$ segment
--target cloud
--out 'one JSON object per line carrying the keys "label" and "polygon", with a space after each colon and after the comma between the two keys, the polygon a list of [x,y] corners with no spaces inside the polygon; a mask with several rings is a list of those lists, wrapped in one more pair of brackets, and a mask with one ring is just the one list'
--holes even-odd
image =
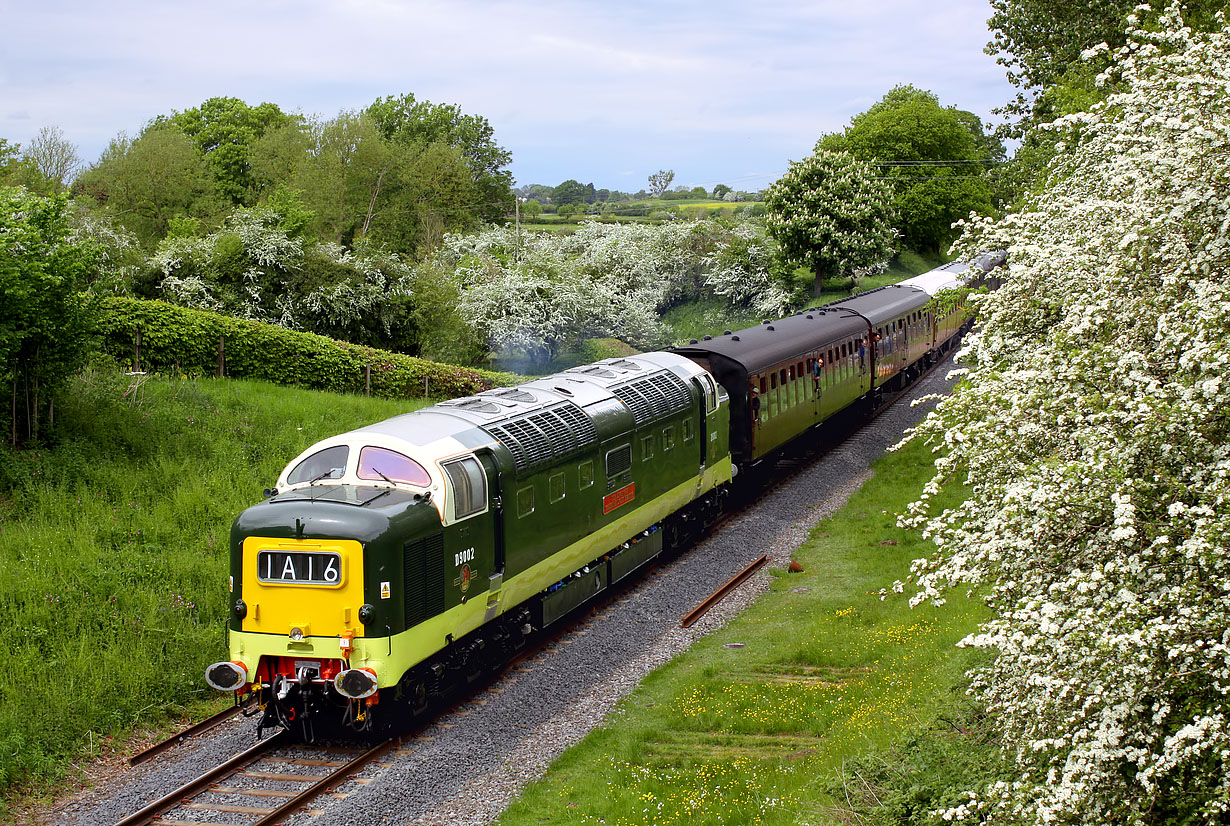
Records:
{"label": "cloud", "polygon": [[206,5],[124,0],[105,3],[52,1],[13,9],[0,46],[0,94],[8,105],[0,117],[0,137],[25,142],[43,125],[57,125],[93,159],[120,130],[135,134],[150,118],[224,95],[329,117],[344,109],[362,108],[381,95],[408,93],[486,116],[514,155],[514,172],[520,181],[554,183],[571,176],[623,182],[628,169],[674,167],[681,181],[784,168],[787,159],[805,155],[822,132],[836,130],[895,84],[909,82],[936,92],[943,101],[984,115],[1012,94],[995,64],[980,50],[987,39],[988,0],[955,0],[941,7],[896,0],[737,3],[726,0],[627,0],[618,4],[555,0],[531,3],[475,0],[316,0],[263,2],[222,0]]}

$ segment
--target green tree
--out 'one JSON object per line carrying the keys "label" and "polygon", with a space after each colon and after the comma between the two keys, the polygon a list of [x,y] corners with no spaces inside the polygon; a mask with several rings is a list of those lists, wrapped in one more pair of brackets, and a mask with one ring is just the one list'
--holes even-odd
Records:
{"label": "green tree", "polygon": [[650,175],[647,180],[650,185],[650,194],[656,197],[660,197],[669,187],[675,176],[674,170],[659,170],[658,172]]}
{"label": "green tree", "polygon": [[0,317],[0,385],[7,391],[6,417],[9,421],[9,438],[12,445],[38,439],[44,431],[42,423],[54,415],[54,393],[85,361],[93,324],[92,305],[84,289],[97,264],[98,253],[91,243],[74,241],[67,196],[41,197],[19,187],[0,188]]}
{"label": "green tree", "polygon": [[543,208],[541,204],[535,199],[530,199],[523,203],[520,208],[522,213],[523,214],[529,217],[536,217],[542,214]]}
{"label": "green tree", "polygon": [[985,134],[976,115],[949,107],[942,107],[934,94],[908,85],[895,87],[867,111],[854,117],[843,133],[823,136],[817,144],[818,149],[847,152],[874,166],[892,183],[894,207],[898,214],[905,245],[918,251],[937,252],[957,237],[951,224],[973,212],[988,214],[993,210],[993,186],[984,173],[987,167],[1003,159],[1003,148],[996,139]]}
{"label": "green tree", "polygon": [[[493,129],[485,117],[464,114],[458,106],[416,100],[413,94],[380,98],[365,110],[377,125],[385,139],[399,146],[421,146],[427,144],[443,144],[456,150],[467,165],[471,176],[474,201],[465,205],[468,215],[486,221],[497,221],[513,210],[512,175],[508,169],[512,156],[508,150],[496,143]],[[463,208],[460,203],[449,206],[454,212]]]}
{"label": "green tree", "polygon": [[765,197],[766,227],[788,261],[810,267],[815,274],[814,294],[820,295],[823,279],[837,277],[856,278],[865,272],[882,268],[895,251],[896,231],[889,187],[874,174],[870,166],[848,153],[817,149],[816,153],[801,161],[791,163],[789,170],[768,189]]}
{"label": "green tree", "polygon": [[221,210],[215,196],[213,178],[199,151],[182,132],[165,124],[153,124],[135,141],[122,135],[113,140],[95,165],[81,173],[74,182],[73,196],[87,199],[136,235],[145,246],[152,246],[165,236],[172,219],[186,216],[213,219]]}
{"label": "green tree", "polygon": [[716,200],[720,200],[724,198],[726,194],[732,191],[730,187],[724,184],[717,184],[713,190],[712,197]]}
{"label": "green tree", "polygon": [[558,206],[582,203],[586,202],[588,192],[586,186],[575,180],[569,179],[556,186],[552,191],[551,200]]}
{"label": "green tree", "polygon": [[268,131],[286,124],[293,119],[271,103],[263,103],[253,108],[240,99],[219,97],[207,100],[198,107],[175,113],[166,120],[184,133],[204,156],[214,176],[218,193],[236,205],[252,205],[258,195],[251,171],[249,154],[252,144]]}

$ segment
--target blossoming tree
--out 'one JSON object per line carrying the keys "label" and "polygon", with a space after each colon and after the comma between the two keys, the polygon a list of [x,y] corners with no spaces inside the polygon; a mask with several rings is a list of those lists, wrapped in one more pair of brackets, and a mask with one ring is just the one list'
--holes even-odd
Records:
{"label": "blossoming tree", "polygon": [[[1225,823],[1230,811],[1230,306],[1230,33],[1196,34],[1183,26],[1177,10],[1158,16],[1142,8],[1113,64],[1107,101],[1054,125],[1069,143],[1053,163],[1049,188],[1028,209],[997,222],[977,219],[968,226],[957,253],[1007,246],[1010,266],[1000,290],[979,297],[982,323],[963,351],[969,369],[958,389],[917,430],[938,449],[937,475],[903,521],[924,528],[938,546],[934,557],[915,561],[916,600],[942,600],[945,589],[964,584],[985,595],[994,617],[966,642],[996,652],[989,665],[974,674],[972,689],[998,725],[1014,776],[971,792],[968,803],[942,813],[945,819],[1006,823]],[[927,503],[942,484],[968,484],[969,498],[957,509],[934,514]]]}
{"label": "blossoming tree", "polygon": [[896,217],[891,206],[891,192],[886,183],[876,179],[871,168],[848,153],[818,148],[812,156],[791,164],[787,172],[769,187],[765,196],[766,226],[787,259],[812,268],[815,274],[814,295],[820,295],[823,278],[856,276],[862,273],[882,270],[895,251],[897,231],[894,227]]}

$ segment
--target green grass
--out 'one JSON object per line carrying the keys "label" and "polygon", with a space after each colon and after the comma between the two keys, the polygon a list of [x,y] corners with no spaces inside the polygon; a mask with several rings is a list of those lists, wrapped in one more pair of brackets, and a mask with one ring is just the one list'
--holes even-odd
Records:
{"label": "green grass", "polygon": [[152,726],[217,699],[203,683],[203,668],[223,655],[230,522],[245,507],[259,500],[286,462],[317,439],[429,404],[427,400],[398,401],[339,395],[239,380],[151,378],[133,393],[131,379],[115,371],[89,371],[56,399],[58,442],[50,448],[15,452],[0,448],[0,564],[5,572],[0,592],[0,632],[8,643],[7,666],[0,676],[0,821],[17,793],[65,775],[66,761],[92,757],[136,726]]}
{"label": "green grass", "polygon": [[[500,819],[507,826],[549,823],[662,824],[776,824],[853,822],[848,805],[833,784],[849,760],[890,748],[928,727],[953,701],[953,692],[979,654],[954,647],[984,616],[979,602],[957,597],[944,606],[910,609],[904,595],[880,599],[879,591],[907,573],[910,559],[931,552],[925,541],[895,526],[895,516],[919,491],[930,470],[929,453],[918,445],[880,460],[874,476],[840,513],[820,524],[796,555],[806,571],[796,575],[774,570],[771,589],[727,627],[697,642],[687,653],[648,677],[603,726],[562,756]],[[736,642],[746,647],[728,650],[723,644]]]}
{"label": "green grass", "polygon": [[676,305],[662,314],[661,320],[668,330],[668,338],[675,344],[685,343],[693,338],[701,339],[703,335],[721,335],[726,329],[739,330],[759,324],[763,319],[750,310],[732,307],[725,299],[711,297]]}

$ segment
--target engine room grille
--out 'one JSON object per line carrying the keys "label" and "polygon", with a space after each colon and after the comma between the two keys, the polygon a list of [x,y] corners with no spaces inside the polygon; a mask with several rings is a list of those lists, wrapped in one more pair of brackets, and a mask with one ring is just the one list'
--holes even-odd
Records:
{"label": "engine room grille", "polygon": [[662,371],[641,379],[613,388],[612,392],[631,409],[637,427],[662,418],[688,407],[690,400],[687,388],[683,381],[669,371]]}
{"label": "engine room grille", "polygon": [[581,409],[571,402],[565,402],[550,408],[519,418],[484,427],[489,433],[507,447],[512,454],[518,473],[567,457],[596,440],[596,430],[591,420]]}
{"label": "engine room grille", "polygon": [[443,547],[443,534],[437,534],[412,542],[406,543],[404,547],[404,612],[405,626],[409,628],[444,611],[444,581],[445,563]]}

